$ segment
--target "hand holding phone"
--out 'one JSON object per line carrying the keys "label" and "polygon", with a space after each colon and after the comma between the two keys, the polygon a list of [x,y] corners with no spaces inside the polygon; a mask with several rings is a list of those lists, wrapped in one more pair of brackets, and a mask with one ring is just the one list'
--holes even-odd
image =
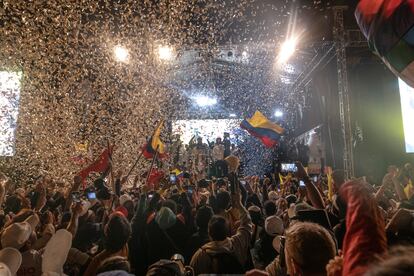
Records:
{"label": "hand holding phone", "polygon": [[187,191],[187,192],[191,197],[193,194],[193,187],[192,186],[188,186]]}
{"label": "hand holding phone", "polygon": [[175,173],[171,173],[170,175],[170,179],[169,177],[171,183],[175,184],[177,179],[177,178]]}
{"label": "hand holding phone", "polygon": [[88,200],[95,200],[96,198],[96,193],[94,192],[88,192],[87,195]]}
{"label": "hand holding phone", "polygon": [[80,202],[80,196],[79,192],[75,191],[71,193],[72,199],[72,201],[76,203]]}
{"label": "hand holding phone", "polygon": [[[232,176],[229,176],[230,187],[230,191],[232,195],[237,193],[237,191],[239,187],[237,187],[238,183],[237,184],[237,179],[234,175],[230,175]],[[232,178],[234,179],[231,179]]]}

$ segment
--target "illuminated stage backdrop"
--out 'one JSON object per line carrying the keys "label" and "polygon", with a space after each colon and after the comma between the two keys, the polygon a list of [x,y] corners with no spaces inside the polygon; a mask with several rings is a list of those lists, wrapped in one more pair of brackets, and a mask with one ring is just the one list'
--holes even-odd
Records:
{"label": "illuminated stage backdrop", "polygon": [[207,138],[210,142],[215,140],[217,137],[223,138],[223,134],[226,132],[230,133],[230,138],[233,139],[236,133],[240,132],[240,124],[241,120],[237,119],[207,119],[203,120],[178,120],[172,123],[172,130],[173,134],[178,134],[184,144],[188,144],[192,137],[194,136],[198,137],[199,136],[203,137],[205,143]]}
{"label": "illuminated stage backdrop", "polygon": [[15,72],[0,71],[0,156],[13,156],[15,153],[15,134],[17,123],[18,113],[19,109],[20,89],[20,83],[22,75],[21,73]]}
{"label": "illuminated stage backdrop", "polygon": [[401,107],[402,111],[403,121],[405,139],[406,153],[414,153],[414,88],[410,87],[403,81],[399,78],[399,86],[401,102]]}

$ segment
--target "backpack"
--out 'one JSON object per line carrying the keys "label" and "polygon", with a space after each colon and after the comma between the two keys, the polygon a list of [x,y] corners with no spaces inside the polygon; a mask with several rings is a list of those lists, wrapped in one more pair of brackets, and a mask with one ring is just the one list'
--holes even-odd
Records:
{"label": "backpack", "polygon": [[234,254],[225,252],[219,253],[208,253],[203,249],[204,252],[208,255],[211,260],[211,271],[208,273],[217,274],[242,274],[246,273],[244,268],[240,263]]}

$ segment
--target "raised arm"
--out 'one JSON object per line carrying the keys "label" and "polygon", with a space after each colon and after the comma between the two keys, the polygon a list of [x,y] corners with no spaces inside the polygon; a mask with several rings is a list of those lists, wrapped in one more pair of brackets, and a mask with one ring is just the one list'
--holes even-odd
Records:
{"label": "raised arm", "polygon": [[346,232],[343,244],[343,255],[344,260],[343,275],[363,275],[367,270],[371,263],[376,260],[377,255],[383,254],[386,250],[387,246],[385,232],[385,227],[384,220],[380,212],[374,197],[367,187],[368,184],[360,180],[354,180],[346,183],[341,187],[339,192],[342,199],[347,203],[346,226]]}
{"label": "raised arm", "polygon": [[251,239],[253,232],[253,227],[251,218],[248,212],[242,203],[242,197],[239,189],[236,189],[236,193],[232,193],[232,204],[233,208],[237,209],[240,217],[240,225],[237,230],[236,234],[231,237],[231,242],[232,240],[233,247],[237,253],[237,257],[239,258],[240,263],[245,263],[249,250],[248,250],[250,245]]}
{"label": "raised arm", "polygon": [[325,205],[322,196],[319,191],[313,183],[305,170],[303,166],[300,162],[296,162],[297,170],[297,177],[302,180],[303,180],[306,186],[307,196],[307,197],[311,202],[312,206],[319,209],[324,209]]}
{"label": "raised arm", "polygon": [[5,183],[4,183],[0,181],[0,206],[3,206],[3,204],[5,197],[6,192]]}
{"label": "raised arm", "polygon": [[393,176],[392,180],[394,187],[396,193],[400,201],[407,200],[407,195],[405,194],[403,186],[402,186],[398,176],[394,177]]}
{"label": "raised arm", "polygon": [[378,200],[383,196],[384,192],[388,186],[392,186],[393,184],[393,174],[389,173],[387,173],[384,177],[382,183],[382,184],[375,194],[375,199]]}
{"label": "raised arm", "polygon": [[35,207],[34,205],[34,210],[36,211],[40,211],[45,205],[47,201],[46,196],[46,190],[43,183],[38,183],[38,184],[35,189],[38,194],[38,198],[37,199]]}
{"label": "raised arm", "polygon": [[71,233],[73,238],[75,237],[78,228],[78,224],[79,216],[82,210],[82,203],[80,202],[77,203],[72,205],[71,208],[71,212],[72,212],[70,221],[66,229],[68,231]]}
{"label": "raised arm", "polygon": [[65,196],[66,201],[64,210],[69,210],[69,209],[71,206],[73,201],[71,196],[72,192],[78,191],[80,186],[82,182],[82,178],[80,176],[76,175],[74,178],[73,182],[74,182],[72,186],[69,190],[67,194]]}
{"label": "raised arm", "polygon": [[140,196],[136,210],[131,222],[132,233],[135,230],[133,229],[138,230],[141,223],[144,219],[144,214],[146,209],[147,203],[146,195],[145,193],[141,193]]}

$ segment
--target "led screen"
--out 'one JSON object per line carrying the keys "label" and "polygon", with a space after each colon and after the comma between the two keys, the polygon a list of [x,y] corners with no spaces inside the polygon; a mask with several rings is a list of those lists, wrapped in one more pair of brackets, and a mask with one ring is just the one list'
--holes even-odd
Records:
{"label": "led screen", "polygon": [[414,88],[410,87],[406,83],[399,79],[399,86],[401,102],[403,121],[405,140],[406,153],[414,153]]}
{"label": "led screen", "polygon": [[15,153],[15,132],[17,124],[17,120],[19,108],[20,88],[21,73],[15,72],[0,71],[0,156],[13,156]]}

